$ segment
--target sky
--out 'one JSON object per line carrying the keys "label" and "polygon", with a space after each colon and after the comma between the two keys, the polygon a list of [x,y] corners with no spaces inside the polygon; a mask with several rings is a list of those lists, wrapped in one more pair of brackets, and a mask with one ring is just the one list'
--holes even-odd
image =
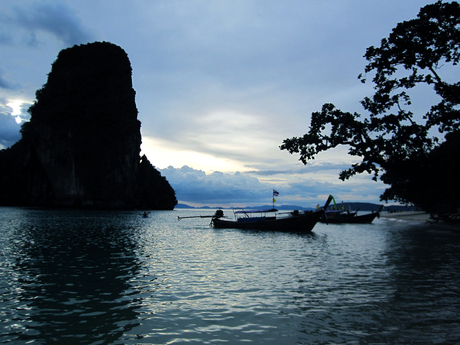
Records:
{"label": "sky", "polygon": [[0,148],[7,148],[20,139],[20,124],[29,119],[27,109],[35,101],[35,92],[45,84],[52,65],[61,50],[76,45],[99,41],[111,42],[123,48],[128,55],[133,71],[132,77],[142,136],[142,152],[170,183],[175,190],[178,201],[192,206],[232,207],[271,204],[273,188],[280,192],[275,204],[312,207],[325,202],[330,193],[339,201],[352,201],[380,203],[379,197],[387,187],[366,174],[356,176],[347,181],[338,180],[338,174],[360,158],[348,156],[346,147],[340,147],[322,154],[306,165],[301,164],[298,156],[279,149],[284,139],[302,135],[308,131],[311,113],[320,110],[324,103],[332,103],[344,111],[364,113],[359,101],[372,94],[372,85],[361,83],[356,77],[365,70],[366,61],[363,57],[367,47],[379,45],[382,38],[387,37],[397,23],[415,18],[421,7],[436,1],[400,0],[371,1],[367,0],[155,0],[67,0],[1,0],[0,8]]}

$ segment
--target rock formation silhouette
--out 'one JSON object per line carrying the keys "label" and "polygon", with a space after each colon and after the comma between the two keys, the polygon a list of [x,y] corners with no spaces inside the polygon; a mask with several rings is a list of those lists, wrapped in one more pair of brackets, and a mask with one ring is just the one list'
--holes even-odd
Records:
{"label": "rock formation silhouette", "polygon": [[131,77],[132,71],[128,56],[121,47],[106,42],[96,42],[62,50],[53,64],[46,84],[36,92],[36,100],[29,110],[31,117],[30,122],[24,124],[21,129],[22,139],[9,149],[0,151],[0,205],[99,208],[128,209],[132,208],[153,209],[173,209],[177,202],[174,191],[168,182],[151,164],[145,155],[140,157],[141,134]]}

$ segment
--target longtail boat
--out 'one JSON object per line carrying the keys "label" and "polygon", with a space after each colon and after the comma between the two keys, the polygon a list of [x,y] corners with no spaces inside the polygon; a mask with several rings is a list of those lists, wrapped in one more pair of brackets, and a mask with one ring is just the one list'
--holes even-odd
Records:
{"label": "longtail boat", "polygon": [[276,208],[261,210],[234,210],[234,218],[230,220],[225,217],[223,210],[217,210],[215,214],[211,216],[202,216],[182,217],[179,219],[188,218],[211,218],[211,225],[216,228],[254,229],[259,230],[270,230],[288,232],[295,232],[310,233],[316,224],[324,213],[332,199],[331,195],[327,200],[325,206],[314,211],[306,211],[278,212]]}
{"label": "longtail boat", "polygon": [[320,219],[319,222],[323,223],[334,224],[368,224],[372,223],[375,218],[380,217],[380,213],[383,208],[383,204],[378,211],[367,214],[358,215],[359,208],[356,212],[352,212],[340,210],[326,210]]}

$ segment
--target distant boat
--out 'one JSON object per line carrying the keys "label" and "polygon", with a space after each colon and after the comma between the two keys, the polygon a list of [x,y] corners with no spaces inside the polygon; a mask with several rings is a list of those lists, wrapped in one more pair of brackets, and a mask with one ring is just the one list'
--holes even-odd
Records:
{"label": "distant boat", "polygon": [[234,220],[229,220],[225,219],[223,210],[217,210],[215,214],[211,216],[203,216],[181,217],[179,220],[183,218],[211,218],[211,225],[217,228],[251,229],[262,230],[270,230],[288,232],[295,232],[310,233],[316,224],[324,213],[332,199],[330,196],[323,208],[320,208],[315,211],[303,211],[281,212],[273,208],[264,210],[234,210]]}
{"label": "distant boat", "polygon": [[351,212],[340,210],[333,210],[325,211],[323,215],[318,222],[324,223],[333,224],[351,224],[349,223],[359,224],[372,223],[376,217],[380,217],[380,213],[383,208],[383,204],[378,211],[374,213],[359,215],[357,213],[359,210],[355,212]]}
{"label": "distant boat", "polygon": [[140,214],[143,218],[148,218],[150,213],[151,212],[142,212],[144,213]]}

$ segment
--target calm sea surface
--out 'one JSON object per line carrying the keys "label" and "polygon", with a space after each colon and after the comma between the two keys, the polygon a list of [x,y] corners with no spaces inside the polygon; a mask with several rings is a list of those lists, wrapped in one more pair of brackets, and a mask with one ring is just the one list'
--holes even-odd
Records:
{"label": "calm sea surface", "polygon": [[20,208],[0,208],[0,327],[0,343],[27,344],[328,344],[460,344],[460,235],[382,218],[369,225],[317,225],[311,235],[209,228],[209,219],[176,220],[178,215],[213,214],[213,211],[181,210],[152,212],[146,220],[136,212],[56,210],[44,210]]}

